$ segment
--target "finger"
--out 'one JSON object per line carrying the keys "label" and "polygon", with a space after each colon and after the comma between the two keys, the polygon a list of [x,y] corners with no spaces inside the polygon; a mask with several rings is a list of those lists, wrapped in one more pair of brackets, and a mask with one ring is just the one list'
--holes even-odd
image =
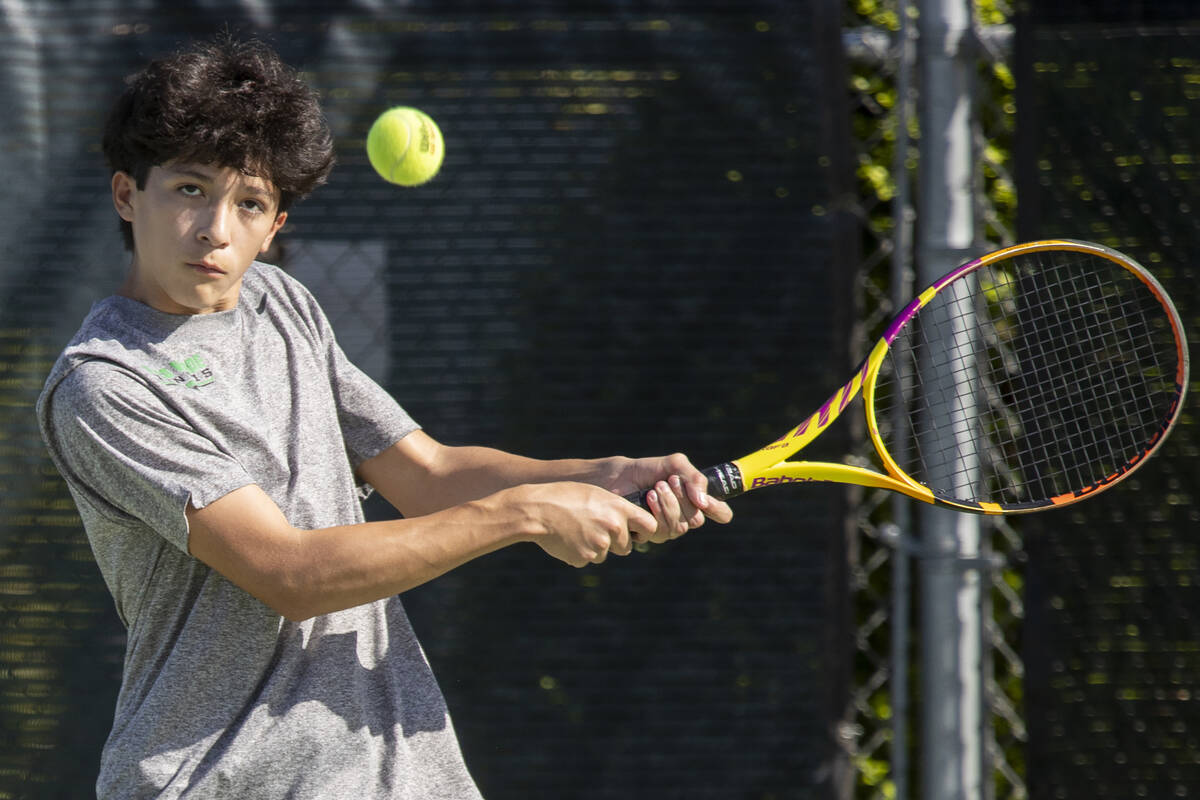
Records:
{"label": "finger", "polygon": [[675,496],[680,507],[687,516],[693,512],[700,507],[696,501],[702,492],[696,491],[691,483],[686,482],[681,475],[673,475],[667,480],[672,492]]}
{"label": "finger", "polygon": [[654,540],[654,536],[658,529],[659,523],[655,511],[658,507],[659,501],[656,490],[651,489],[646,496],[646,501],[649,511],[639,506],[635,507],[635,512],[630,515],[627,520],[627,529],[634,543],[640,543]]}
{"label": "finger", "polygon": [[706,512],[712,499],[708,492],[708,480],[701,472],[695,471],[684,483],[684,488],[689,499],[696,508]]}
{"label": "finger", "polygon": [[708,479],[699,470],[692,470],[691,474],[686,474],[683,484],[689,502],[702,513],[703,518],[699,519],[694,516],[690,518],[693,528],[703,523],[705,518],[723,524],[732,520],[733,514],[732,509],[724,501],[716,499],[709,493]]}
{"label": "finger", "polygon": [[707,492],[707,480],[703,475],[699,475],[699,480],[678,478],[677,491],[681,508],[685,510],[685,517],[690,529],[697,528],[704,524],[710,509],[719,501],[714,500]]}
{"label": "finger", "polygon": [[[657,518],[655,516],[653,525],[649,529],[643,524],[636,524],[633,517],[630,518],[629,528],[635,543],[654,542],[654,534],[658,526]],[[643,496],[644,507],[651,515],[656,515],[659,506],[656,492],[653,488],[646,490]]]}
{"label": "finger", "polygon": [[681,533],[698,527],[704,523],[704,516],[690,492],[691,487],[680,475],[673,475],[667,480],[676,498],[680,510],[679,515],[685,526]]}
{"label": "finger", "polygon": [[686,532],[689,526],[680,503],[680,495],[671,485],[668,481],[659,481],[655,486],[655,493],[657,501],[657,508],[654,513],[658,524],[656,535],[656,541],[676,538]]}
{"label": "finger", "polygon": [[713,521],[722,524],[730,522],[733,517],[733,511],[731,507],[723,501],[717,500],[710,497],[708,506],[704,511],[704,516]]}
{"label": "finger", "polygon": [[633,551],[633,539],[634,535],[627,522],[619,526],[610,537],[610,542],[609,551],[618,556],[627,556]]}

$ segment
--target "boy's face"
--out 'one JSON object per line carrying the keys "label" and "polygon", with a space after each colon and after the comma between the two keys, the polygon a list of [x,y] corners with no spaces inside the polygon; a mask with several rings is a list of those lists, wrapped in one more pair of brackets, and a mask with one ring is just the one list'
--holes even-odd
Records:
{"label": "boy's face", "polygon": [[114,174],[112,181],[113,202],[120,216],[133,226],[134,254],[129,275],[120,292],[164,312],[175,314],[203,314],[235,308],[244,274],[256,256],[266,251],[288,215],[278,212],[279,194],[269,182],[228,167],[173,162],[150,169],[144,188],[139,190],[133,177],[121,171]]}

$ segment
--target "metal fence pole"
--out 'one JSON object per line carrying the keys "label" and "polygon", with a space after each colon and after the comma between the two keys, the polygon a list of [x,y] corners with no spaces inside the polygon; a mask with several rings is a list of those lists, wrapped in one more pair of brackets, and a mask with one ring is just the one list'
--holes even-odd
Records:
{"label": "metal fence pole", "polygon": [[[892,717],[891,770],[896,800],[908,800],[910,787],[909,734],[910,714],[909,677],[909,653],[911,613],[910,547],[903,546],[911,541],[912,527],[911,500],[897,494],[891,500],[893,520],[900,538],[892,557],[892,616],[891,681]],[[910,0],[898,0],[897,9],[900,25],[897,40],[895,135],[892,171],[896,188],[893,200],[894,233],[890,278],[893,309],[903,308],[912,292],[912,238],[914,214],[911,204],[908,158],[910,143],[908,128],[912,103],[912,74],[915,63],[915,30],[909,15]],[[894,432],[904,431],[905,427],[903,404],[897,404],[892,422]]]}
{"label": "metal fence pole", "polygon": [[[927,800],[981,800],[982,722],[980,583],[978,571],[963,569],[962,560],[979,558],[980,529],[976,518],[943,509],[925,508],[920,515],[921,553],[919,564],[921,608],[921,688],[922,796]],[[924,287],[968,257],[974,242],[974,159],[971,122],[973,60],[971,56],[972,30],[968,0],[922,0],[919,15],[921,130],[918,212],[917,283]],[[946,387],[961,396],[961,387]]]}

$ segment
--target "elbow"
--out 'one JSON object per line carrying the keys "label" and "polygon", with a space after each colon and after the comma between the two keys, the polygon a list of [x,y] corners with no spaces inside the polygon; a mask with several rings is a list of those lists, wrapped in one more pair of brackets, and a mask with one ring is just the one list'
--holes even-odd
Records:
{"label": "elbow", "polygon": [[263,600],[274,612],[288,621],[295,623],[300,623],[320,615],[320,611],[298,598],[274,598],[270,600]]}
{"label": "elbow", "polygon": [[286,575],[278,575],[264,582],[262,589],[257,598],[278,615],[293,623],[304,622],[327,611],[318,605],[319,595],[303,582],[292,579]]}
{"label": "elbow", "polygon": [[273,612],[291,622],[302,622],[317,615],[317,612],[310,608],[297,593],[278,586],[272,586],[268,581],[258,586],[255,590],[250,592],[259,602],[266,606]]}
{"label": "elbow", "polygon": [[258,578],[255,582],[256,591],[252,592],[259,601],[290,622],[302,622],[331,610],[320,606],[322,594],[317,588],[317,578],[312,567],[294,553],[292,557],[277,557],[269,563],[260,565]]}
{"label": "elbow", "polygon": [[289,621],[302,621],[334,609],[321,607],[325,588],[337,573],[328,552],[315,543],[312,532],[296,528],[288,522],[281,511],[257,485],[250,485],[233,491],[199,509],[188,504],[188,550],[191,555]]}

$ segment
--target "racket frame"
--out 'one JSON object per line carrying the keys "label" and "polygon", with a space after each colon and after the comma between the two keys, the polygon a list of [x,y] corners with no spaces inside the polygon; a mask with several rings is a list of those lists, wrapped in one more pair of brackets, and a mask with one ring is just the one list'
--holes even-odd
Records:
{"label": "racket frame", "polygon": [[[1147,270],[1113,249],[1093,243],[1061,238],[1023,243],[995,251],[960,265],[920,293],[892,320],[852,378],[807,419],[767,446],[727,463],[706,470],[714,496],[724,498],[763,487],[786,483],[833,482],[893,490],[921,501],[977,513],[992,514],[1025,513],[1075,503],[1117,484],[1157,450],[1178,420],[1187,385],[1189,360],[1182,322],[1164,289]],[[1141,280],[1162,305],[1173,328],[1177,349],[1176,397],[1163,426],[1139,456],[1091,486],[1043,500],[1010,504],[960,501],[939,496],[902,470],[885,447],[875,412],[875,388],[879,372],[893,341],[910,321],[948,285],[989,264],[1028,253],[1048,250],[1078,252],[1099,256],[1118,263]],[[812,461],[787,461],[787,457],[801,450],[833,423],[861,391],[869,436],[886,472],[878,472],[854,465]],[[713,484],[713,474],[720,475],[720,483]]]}

